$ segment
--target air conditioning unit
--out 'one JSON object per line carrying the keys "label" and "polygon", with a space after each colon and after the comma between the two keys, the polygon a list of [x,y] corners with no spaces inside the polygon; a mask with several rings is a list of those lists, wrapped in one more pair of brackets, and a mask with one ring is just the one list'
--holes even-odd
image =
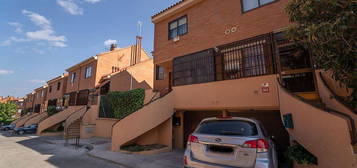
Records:
{"label": "air conditioning unit", "polygon": [[179,38],[181,37],[177,36],[174,38],[173,39],[174,42],[177,42],[181,39]]}

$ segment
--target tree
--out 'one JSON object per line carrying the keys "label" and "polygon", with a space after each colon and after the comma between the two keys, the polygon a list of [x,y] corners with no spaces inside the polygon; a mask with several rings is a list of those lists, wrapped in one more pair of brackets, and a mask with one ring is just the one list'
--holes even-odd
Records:
{"label": "tree", "polygon": [[333,78],[343,84],[352,89],[352,93],[348,100],[356,109],[357,105],[357,0],[290,0],[287,6],[286,10],[290,18],[290,21],[294,23],[288,30],[287,34],[289,38],[304,46],[309,48],[312,52],[312,59],[316,65],[326,71],[330,69],[333,73]]}
{"label": "tree", "polygon": [[0,122],[3,121],[1,122],[6,122],[12,120],[14,115],[16,114],[17,110],[17,105],[13,103],[0,103]]}

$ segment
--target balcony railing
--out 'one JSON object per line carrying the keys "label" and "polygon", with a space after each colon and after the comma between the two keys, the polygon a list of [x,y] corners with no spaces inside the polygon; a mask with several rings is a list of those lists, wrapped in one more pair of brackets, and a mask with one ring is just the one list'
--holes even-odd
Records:
{"label": "balcony railing", "polygon": [[174,86],[186,85],[216,81],[236,79],[257,76],[273,74],[276,72],[273,48],[274,48],[274,44],[272,34],[271,33],[231,43],[184,56],[175,58],[173,62],[173,82]]}

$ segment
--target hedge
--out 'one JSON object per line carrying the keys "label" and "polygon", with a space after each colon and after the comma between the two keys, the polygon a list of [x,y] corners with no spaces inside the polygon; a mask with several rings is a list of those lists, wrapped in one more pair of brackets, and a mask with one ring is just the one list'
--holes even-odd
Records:
{"label": "hedge", "polygon": [[56,106],[48,106],[47,110],[48,116],[51,116],[57,113],[58,112]]}
{"label": "hedge", "polygon": [[100,117],[122,119],[136,111],[142,108],[144,104],[145,93],[145,89],[133,89],[135,90],[125,91],[118,91],[110,92],[106,95],[101,97],[100,110]]}

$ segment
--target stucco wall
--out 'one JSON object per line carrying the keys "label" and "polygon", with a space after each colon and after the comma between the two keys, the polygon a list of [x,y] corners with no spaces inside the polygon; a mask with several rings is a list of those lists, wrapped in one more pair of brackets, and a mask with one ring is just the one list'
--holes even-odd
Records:
{"label": "stucco wall", "polygon": [[[97,68],[98,64],[96,63],[98,62],[97,60],[93,60],[74,69],[70,71],[69,70],[69,75],[67,80],[67,84],[66,93],[87,89],[91,89],[95,87],[96,73]],[[90,66],[92,67],[92,76],[88,78],[85,78],[85,72],[87,67],[91,67]],[[76,73],[76,77],[73,83],[71,83],[71,77],[73,73]]]}
{"label": "stucco wall", "polygon": [[[160,125],[169,119],[170,119],[174,112],[173,105],[173,93],[170,93],[164,97],[153,102],[141,109],[130,115],[114,125],[112,133],[112,145],[111,149],[116,152],[121,146],[126,144],[139,137]],[[170,130],[166,136],[168,139],[172,139],[172,135]],[[136,125],[140,123],[140,126]],[[172,128],[167,128],[170,129]]]}
{"label": "stucco wall", "polygon": [[30,119],[25,122],[24,126],[28,126],[33,124],[37,124],[43,119],[47,117],[47,113],[45,112],[43,113],[37,114],[36,116]]}
{"label": "stucco wall", "polygon": [[127,70],[121,72],[111,77],[110,82],[110,91],[123,91],[130,90],[131,78],[132,75],[132,88],[134,89],[139,88],[148,89],[152,89],[153,85],[153,78],[154,72],[153,60],[151,59],[135,65],[127,68]]}
{"label": "stucco wall", "polygon": [[329,72],[320,71],[318,72],[322,72],[322,74],[327,83],[327,84],[335,93],[336,94],[341,97],[349,97],[347,96],[351,95],[352,91],[349,87],[348,89],[344,84],[338,82],[332,78],[332,72],[328,71]]}
{"label": "stucco wall", "polygon": [[101,118],[96,120],[95,130],[95,134],[93,134],[97,137],[107,138],[111,138],[112,134],[112,126],[119,120],[115,119],[107,119]]}
{"label": "stucco wall", "polygon": [[355,156],[352,149],[348,123],[346,119],[321,110],[309,105],[290,95],[285,90],[281,89],[279,91],[281,115],[292,114],[293,116],[294,129],[288,129],[288,131],[292,137],[294,139],[301,144],[314,155],[318,158],[318,167],[321,168],[338,168],[336,167],[351,168],[355,163]]}
{"label": "stucco wall", "polygon": [[[174,99],[176,109],[195,110],[204,110],[206,109],[213,110],[217,109],[220,110],[224,109],[247,110],[253,109],[258,110],[275,110],[279,108],[277,85],[276,75],[266,75],[268,76],[263,76],[224,81],[214,82],[199,84],[180,86],[173,88],[175,94]],[[262,84],[269,83],[269,93],[262,93]]]}
{"label": "stucco wall", "polygon": [[66,120],[68,116],[69,116],[74,113],[83,108],[83,106],[72,106],[68,108],[47,118],[39,123],[37,131],[37,134],[40,135],[44,130],[53,126],[61,122]]}

